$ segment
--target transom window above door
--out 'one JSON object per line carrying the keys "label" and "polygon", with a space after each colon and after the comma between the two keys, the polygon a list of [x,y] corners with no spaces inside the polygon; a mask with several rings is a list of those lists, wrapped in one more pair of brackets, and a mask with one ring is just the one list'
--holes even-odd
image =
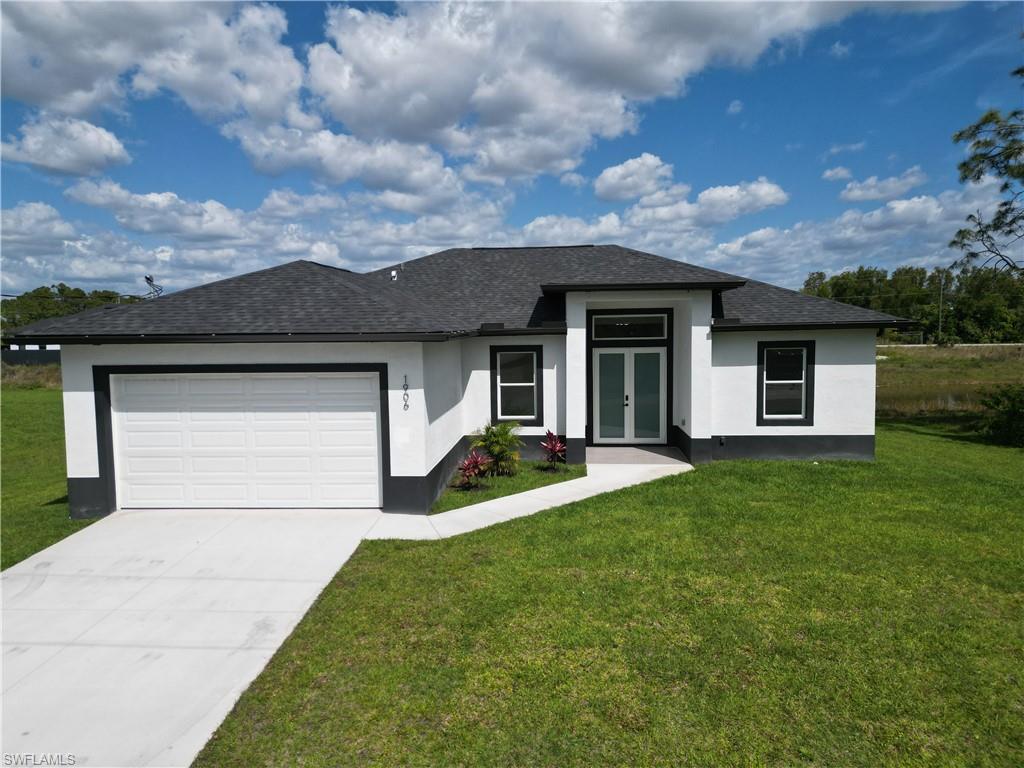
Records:
{"label": "transom window above door", "polygon": [[780,425],[803,426],[813,424],[813,397],[814,341],[809,341],[795,342],[761,342],[758,346],[758,386],[757,419],[758,425]]}
{"label": "transom window above door", "polygon": [[537,426],[543,423],[542,346],[516,347],[492,346],[491,351],[491,401],[492,421],[516,421],[525,426]]}
{"label": "transom window above door", "polygon": [[667,338],[667,315],[659,313],[649,314],[624,314],[618,315],[608,314],[594,315],[592,319],[592,337],[595,341],[638,340],[655,340]]}

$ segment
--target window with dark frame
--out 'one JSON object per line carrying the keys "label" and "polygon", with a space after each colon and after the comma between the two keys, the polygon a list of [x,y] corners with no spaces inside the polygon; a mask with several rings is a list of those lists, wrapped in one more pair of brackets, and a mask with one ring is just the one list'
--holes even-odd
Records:
{"label": "window with dark frame", "polygon": [[516,421],[525,426],[535,426],[543,423],[542,372],[542,347],[491,346],[491,405],[492,421]]}
{"label": "window with dark frame", "polygon": [[591,334],[593,341],[653,340],[665,339],[667,335],[667,318],[665,314],[653,313],[649,314],[624,314],[620,315],[606,314],[598,314],[593,316]]}
{"label": "window with dark frame", "polygon": [[757,425],[804,426],[813,424],[813,395],[814,341],[800,341],[796,342],[758,342],[758,355]]}

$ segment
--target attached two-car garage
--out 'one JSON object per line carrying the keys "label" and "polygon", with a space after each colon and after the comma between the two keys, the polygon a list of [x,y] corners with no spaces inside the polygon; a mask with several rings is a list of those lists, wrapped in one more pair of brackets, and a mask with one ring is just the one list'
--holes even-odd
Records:
{"label": "attached two-car garage", "polygon": [[250,508],[381,507],[382,452],[379,374],[360,372],[219,372],[197,373],[111,374],[110,379],[110,411],[117,506],[121,508],[220,507]]}

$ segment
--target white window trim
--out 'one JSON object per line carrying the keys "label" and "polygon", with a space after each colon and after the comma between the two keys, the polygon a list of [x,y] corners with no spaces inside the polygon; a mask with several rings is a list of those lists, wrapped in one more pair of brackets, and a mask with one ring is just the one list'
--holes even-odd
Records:
{"label": "white window trim", "polygon": [[[668,333],[668,319],[666,313],[652,312],[648,314],[607,314],[593,315],[591,321],[591,337],[595,342],[616,341],[633,341],[666,340]],[[643,336],[607,336],[597,337],[596,328],[598,319],[606,320],[610,318],[626,318],[634,320],[642,318],[660,318],[662,322],[662,331],[661,335]]]}
{"label": "white window trim", "polygon": [[[762,384],[762,418],[766,420],[791,420],[797,418],[806,418],[807,402],[807,349],[803,347],[772,346],[764,347],[764,358],[762,362],[764,373]],[[802,360],[802,378],[798,380],[768,380],[768,373],[767,356],[770,351],[779,351],[782,350],[800,350]],[[768,384],[799,384],[801,388],[801,405],[799,414],[795,413],[777,414],[767,414],[767,408],[768,404],[767,393]]]}
{"label": "white window trim", "polygon": [[[504,352],[498,351],[496,361],[496,385],[497,411],[499,419],[538,419],[537,409],[537,378],[536,374],[537,362],[536,352],[530,351],[510,351]],[[507,414],[503,412],[502,387],[530,387],[533,391],[533,412],[528,414]],[[503,383],[501,377],[502,355],[530,355],[532,361],[530,370],[532,378],[530,382],[513,382]]]}

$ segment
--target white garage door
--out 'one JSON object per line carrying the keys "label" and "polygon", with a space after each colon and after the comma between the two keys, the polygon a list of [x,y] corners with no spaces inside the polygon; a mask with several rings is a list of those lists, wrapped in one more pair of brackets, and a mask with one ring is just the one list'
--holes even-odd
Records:
{"label": "white garage door", "polygon": [[118,507],[123,508],[212,507],[377,507],[381,506],[379,388],[377,374],[309,373],[118,375],[111,376],[111,405]]}

